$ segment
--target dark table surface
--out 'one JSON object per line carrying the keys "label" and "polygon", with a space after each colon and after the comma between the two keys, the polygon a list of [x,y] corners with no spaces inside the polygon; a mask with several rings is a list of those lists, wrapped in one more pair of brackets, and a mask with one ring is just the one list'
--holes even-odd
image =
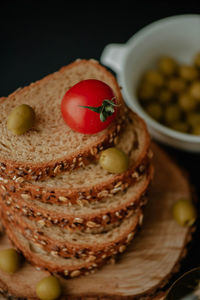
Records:
{"label": "dark table surface", "polygon": [[[181,14],[200,13],[200,6],[198,1],[189,1],[182,3],[182,1],[120,1],[119,3],[110,1],[71,2],[65,1],[65,5],[60,1],[23,1],[1,1],[0,7],[0,96],[6,96],[19,87],[21,87],[41,78],[78,58],[92,58],[99,59],[102,52],[105,46],[110,43],[125,43],[133,34],[146,25],[156,20],[169,16]],[[169,148],[165,148],[178,161],[179,165],[187,170],[192,184],[196,190],[197,196],[200,195],[199,175],[200,159],[200,155],[183,152]],[[199,234],[199,225],[196,233],[190,246],[188,256],[182,263],[181,273],[192,268],[200,265],[200,241]]]}

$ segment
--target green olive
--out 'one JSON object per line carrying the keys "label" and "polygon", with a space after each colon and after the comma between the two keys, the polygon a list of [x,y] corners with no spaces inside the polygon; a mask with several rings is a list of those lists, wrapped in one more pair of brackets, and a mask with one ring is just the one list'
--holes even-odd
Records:
{"label": "green olive", "polygon": [[111,173],[119,173],[123,172],[127,170],[129,166],[129,160],[127,155],[122,151],[116,148],[112,147],[105,150],[100,153],[99,164],[100,162],[101,167]]}
{"label": "green olive", "polygon": [[159,61],[158,66],[160,70],[164,75],[168,76],[172,75],[176,72],[177,68],[177,64],[176,62],[172,57],[168,56],[165,56],[161,57]]}
{"label": "green olive", "polygon": [[192,130],[192,134],[196,135],[200,135],[200,124],[193,126]]}
{"label": "green olive", "polygon": [[174,104],[171,104],[167,106],[164,113],[164,117],[166,124],[170,125],[177,121],[181,118],[181,111],[178,105]]}
{"label": "green olive", "polygon": [[175,94],[183,92],[186,86],[186,84],[185,80],[184,80],[181,78],[175,77],[173,77],[169,79],[168,83],[168,87],[171,92]]}
{"label": "green olive", "polygon": [[24,104],[23,104],[14,108],[10,113],[7,120],[7,128],[15,134],[18,135],[20,135],[24,133],[30,129],[33,125],[35,120],[35,113],[33,109],[33,108],[28,105]]}
{"label": "green olive", "polygon": [[146,112],[154,119],[158,121],[161,120],[163,112],[162,113],[162,108],[160,104],[158,103],[151,103],[145,107]]}
{"label": "green olive", "polygon": [[178,99],[178,103],[180,107],[183,111],[188,112],[193,111],[196,107],[196,100],[193,98],[187,93],[184,93],[180,95]]}
{"label": "green olive", "polygon": [[20,255],[15,249],[11,248],[3,250],[0,251],[0,269],[5,272],[11,273],[15,273],[20,267],[21,262]]}
{"label": "green olive", "polygon": [[146,102],[151,99],[155,96],[155,87],[151,84],[150,84],[147,82],[143,82],[140,86],[138,90],[138,98],[144,102]]}
{"label": "green olive", "polygon": [[44,278],[40,281],[39,281],[36,287],[36,293],[40,300],[53,300],[58,298],[61,294],[61,286],[59,281],[56,277],[52,276],[49,276]]}
{"label": "green olive", "polygon": [[171,128],[177,131],[179,131],[183,133],[188,133],[189,131],[189,126],[186,122],[180,121],[179,121],[175,122],[175,123],[171,125]]}
{"label": "green olive", "polygon": [[166,89],[161,89],[158,93],[158,101],[162,104],[167,104],[172,101],[173,97],[173,96],[170,90]]}
{"label": "green olive", "polygon": [[195,66],[198,68],[200,68],[200,52],[196,54],[194,61]]}
{"label": "green olive", "polygon": [[193,225],[197,217],[197,213],[195,208],[192,202],[187,199],[183,198],[184,199],[179,199],[173,206],[172,211],[174,218],[180,226],[189,226]]}
{"label": "green olive", "polygon": [[193,126],[200,125],[200,113],[188,113],[187,116],[187,121],[189,125]]}
{"label": "green olive", "polygon": [[162,74],[159,71],[155,70],[149,70],[151,71],[147,71],[144,75],[144,80],[150,84],[156,87],[160,87],[163,86],[164,82],[164,78]]}
{"label": "green olive", "polygon": [[189,89],[189,92],[192,97],[197,100],[200,101],[200,81],[196,81],[192,83],[191,84],[191,85]]}
{"label": "green olive", "polygon": [[188,81],[192,81],[197,79],[198,77],[198,72],[196,68],[192,66],[188,65],[183,65],[179,67],[179,73],[182,78]]}

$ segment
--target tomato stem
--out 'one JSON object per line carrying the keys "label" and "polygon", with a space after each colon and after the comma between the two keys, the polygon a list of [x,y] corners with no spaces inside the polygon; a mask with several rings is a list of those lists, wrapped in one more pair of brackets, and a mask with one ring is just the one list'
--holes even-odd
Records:
{"label": "tomato stem", "polygon": [[116,104],[112,101],[115,99],[108,100],[110,99],[105,99],[104,101],[103,99],[102,105],[98,107],[86,106],[81,106],[79,107],[90,109],[90,110],[100,114],[100,118],[101,122],[105,122],[109,116],[111,116],[114,112],[115,111],[114,106],[120,106]]}

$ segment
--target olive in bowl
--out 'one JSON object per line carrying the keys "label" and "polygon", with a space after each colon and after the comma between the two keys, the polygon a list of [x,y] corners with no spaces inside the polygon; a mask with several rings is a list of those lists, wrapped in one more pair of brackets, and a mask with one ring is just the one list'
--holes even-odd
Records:
{"label": "olive in bowl", "polygon": [[[164,55],[163,57],[158,58],[157,63],[154,70],[148,70],[143,73],[139,82],[137,94],[139,101],[145,112],[153,119],[163,125],[175,131],[192,135],[200,135],[200,68],[197,67],[200,54],[197,54],[191,65],[182,64],[174,58],[169,56]],[[192,116],[195,116],[194,121]]]}

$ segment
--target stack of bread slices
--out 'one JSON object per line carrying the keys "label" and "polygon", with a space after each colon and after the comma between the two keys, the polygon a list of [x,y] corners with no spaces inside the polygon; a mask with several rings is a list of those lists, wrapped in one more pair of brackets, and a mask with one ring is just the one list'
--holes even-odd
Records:
{"label": "stack of bread slices", "polygon": [[[13,93],[7,98],[1,98],[0,153],[0,200],[2,221],[8,235],[13,243],[33,265],[71,278],[81,275],[90,273],[107,262],[113,262],[116,254],[124,252],[142,223],[143,215],[143,207],[147,200],[146,192],[152,178],[153,170],[151,162],[150,138],[144,123],[136,114],[125,108],[119,87],[113,75],[97,62],[93,60],[77,60],[72,64],[45,78]],[[60,105],[63,96],[68,89],[78,82],[90,78],[98,79],[107,83],[113,90],[119,106],[117,117],[106,129],[97,134],[86,135],[72,131],[64,122],[61,116]],[[28,104],[34,108],[37,117],[34,128],[21,136],[16,136],[6,129],[6,119],[10,111],[19,104]],[[128,154],[130,164],[128,170],[119,174],[113,174],[104,170],[98,162],[99,154],[102,150],[114,146]]]}

